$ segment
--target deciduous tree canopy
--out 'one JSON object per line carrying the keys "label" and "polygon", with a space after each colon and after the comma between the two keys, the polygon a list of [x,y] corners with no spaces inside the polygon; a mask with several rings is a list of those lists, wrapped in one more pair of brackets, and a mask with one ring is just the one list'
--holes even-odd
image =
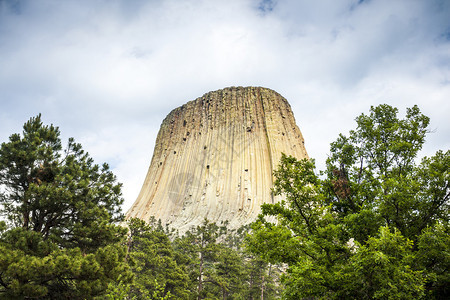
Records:
{"label": "deciduous tree canopy", "polygon": [[[309,297],[327,298],[381,299],[394,298],[398,299],[427,298],[445,299],[449,297],[450,278],[448,271],[450,265],[449,208],[450,151],[439,151],[434,155],[417,163],[417,156],[425,140],[429,118],[423,115],[416,106],[408,109],[405,119],[398,119],[397,109],[386,104],[371,108],[369,115],[363,114],[356,119],[357,127],[348,136],[340,135],[331,146],[331,152],[322,177],[316,174],[313,160],[298,160],[292,157],[283,156],[279,167],[275,172],[274,193],[286,197],[281,203],[263,205],[259,220],[253,225],[254,233],[249,239],[250,249],[271,262],[283,262],[289,265],[284,281],[287,287],[284,294],[285,298],[298,299]],[[266,221],[265,216],[277,216],[277,224]]]}

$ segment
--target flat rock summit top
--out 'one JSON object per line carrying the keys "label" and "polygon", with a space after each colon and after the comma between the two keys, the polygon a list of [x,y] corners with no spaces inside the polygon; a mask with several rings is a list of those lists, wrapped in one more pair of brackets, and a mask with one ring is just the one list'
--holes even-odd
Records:
{"label": "flat rock summit top", "polygon": [[237,228],[255,220],[260,211],[260,204],[271,203],[281,200],[272,195],[273,171],[277,166],[282,153],[295,156],[300,159],[308,157],[304,144],[304,140],[287,100],[275,91],[260,87],[230,87],[208,93],[175,109],[163,121],[156,142],[152,160],[142,188],[135,202],[127,213],[127,218],[136,217],[148,221],[152,216],[161,220],[163,224],[170,223],[172,227],[183,232],[194,226],[198,225],[206,218],[214,222],[229,221],[229,228]]}

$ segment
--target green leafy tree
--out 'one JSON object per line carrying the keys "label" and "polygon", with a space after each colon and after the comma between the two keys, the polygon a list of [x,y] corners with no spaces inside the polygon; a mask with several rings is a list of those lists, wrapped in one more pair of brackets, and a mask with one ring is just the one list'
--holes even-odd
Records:
{"label": "green leafy tree", "polygon": [[280,282],[279,282],[282,266],[270,264],[257,255],[249,252],[245,244],[245,240],[251,229],[249,223],[237,229],[228,231],[224,242],[227,249],[231,249],[234,253],[234,260],[240,269],[230,273],[235,275],[236,283],[232,289],[231,297],[234,299],[274,299],[279,298],[280,290]]}
{"label": "green leafy tree", "polygon": [[137,297],[139,299],[187,299],[189,295],[188,285],[189,279],[186,271],[183,266],[178,264],[176,260],[176,254],[170,241],[163,229],[161,225],[157,226],[154,221],[149,224],[142,220],[133,218],[128,221],[130,232],[128,247],[129,257],[131,268],[135,276],[134,281],[131,286],[129,295]]}
{"label": "green leafy tree", "polygon": [[127,284],[123,282],[118,278],[117,282],[112,282],[108,284],[108,287],[105,293],[102,297],[98,297],[98,299],[107,300],[125,300],[123,299],[132,300],[136,300],[136,297],[129,297],[130,289],[130,284]]}
{"label": "green leafy tree", "polygon": [[[259,220],[253,225],[254,233],[249,240],[249,249],[263,256],[266,261],[287,263],[289,267],[283,281],[286,286],[284,297],[294,299],[308,297],[377,299],[444,298],[448,297],[449,278],[444,270],[449,265],[448,238],[449,177],[450,152],[439,151],[432,158],[424,158],[420,164],[416,164],[417,156],[425,140],[429,119],[421,113],[416,106],[407,110],[406,119],[398,119],[398,110],[387,105],[372,107],[369,115],[363,114],[356,119],[357,128],[347,136],[341,135],[331,146],[331,152],[323,180],[316,174],[313,160],[299,160],[283,155],[279,168],[275,172],[274,193],[286,197],[281,203],[263,205]],[[277,224],[266,221],[266,216],[277,216]]]}
{"label": "green leafy tree", "polygon": [[221,298],[224,299],[233,298],[233,295],[238,295],[242,293],[244,289],[244,279],[245,277],[243,260],[239,252],[232,248],[227,247],[223,244],[219,244],[216,262],[214,265],[214,272],[211,277],[212,280],[220,290]]}
{"label": "green leafy tree", "polygon": [[271,265],[254,255],[248,252],[244,244],[244,239],[248,232],[250,226],[244,226],[236,230],[228,230],[225,224],[218,225],[205,219],[203,223],[186,232],[182,237],[176,237],[173,244],[177,254],[179,264],[184,265],[189,272],[190,280],[190,299],[275,299],[279,292],[279,271],[277,267]]}
{"label": "green leafy tree", "polygon": [[191,294],[196,296],[197,299],[203,299],[217,295],[217,291],[214,291],[219,284],[215,272],[215,264],[217,260],[220,247],[218,243],[219,239],[224,237],[226,233],[226,226],[220,226],[205,219],[203,223],[186,232],[184,236],[175,241],[177,251],[184,254],[184,260],[190,271],[191,289]]}
{"label": "green leafy tree", "polygon": [[121,244],[127,231],[117,224],[123,219],[120,208],[123,201],[121,194],[121,185],[105,163],[101,166],[94,164],[93,160],[73,139],[69,139],[67,147],[63,150],[58,127],[43,125],[40,114],[25,123],[22,134],[12,134],[8,141],[0,145],[0,213],[7,222],[0,234],[0,297],[9,298],[90,298],[104,293],[109,283],[121,276],[124,281],[130,281],[130,274],[125,260],[126,250]]}
{"label": "green leafy tree", "polygon": [[354,298],[365,299],[371,298],[382,299],[395,298],[412,299],[416,299],[424,295],[424,290],[423,279],[420,271],[411,269],[414,259],[412,249],[413,242],[401,236],[399,231],[395,229],[391,232],[388,227],[380,227],[380,231],[378,236],[369,238],[365,244],[360,246],[358,250],[349,260],[349,264],[347,269],[344,268],[345,272],[344,278],[348,280],[344,296],[350,296]]}
{"label": "green leafy tree", "polygon": [[225,224],[218,225],[205,219],[202,224],[193,228],[187,232],[181,237],[177,237],[174,241],[175,248],[181,259],[179,261],[186,266],[189,271],[191,282],[190,286],[191,294],[191,299],[253,299],[247,288],[251,285],[249,269],[250,261],[242,246],[243,238],[247,232],[247,228],[243,228],[236,230],[228,230]]}
{"label": "green leafy tree", "polygon": [[[327,203],[332,205],[332,209],[342,217],[353,221],[367,221],[368,214],[373,214],[372,225],[366,232],[353,232],[353,236],[361,241],[378,231],[378,225],[394,226],[407,237],[415,240],[422,230],[437,220],[448,221],[448,177],[449,155],[439,150],[433,158],[425,158],[418,167],[415,162],[425,140],[429,118],[421,114],[417,106],[408,109],[405,119],[397,119],[397,109],[385,105],[372,107],[370,115],[361,115],[356,119],[357,129],[350,132],[349,137],[340,135],[336,142],[331,144],[331,155],[327,162],[327,179],[324,183]],[[360,226],[354,229],[360,230]]]}
{"label": "green leafy tree", "polygon": [[447,298],[450,293],[449,286],[450,288],[450,256],[450,230],[448,222],[444,223],[439,222],[432,226],[426,228],[419,237],[419,239],[415,246],[416,246],[417,250],[415,257],[418,266],[422,269],[426,279],[425,289],[427,298],[443,299]]}
{"label": "green leafy tree", "polygon": [[269,263],[257,256],[244,251],[242,254],[244,259],[242,261],[245,272],[242,278],[245,279],[245,284],[240,295],[242,299],[279,299],[281,290],[280,281],[280,276],[282,273],[282,268],[278,265],[273,265]]}

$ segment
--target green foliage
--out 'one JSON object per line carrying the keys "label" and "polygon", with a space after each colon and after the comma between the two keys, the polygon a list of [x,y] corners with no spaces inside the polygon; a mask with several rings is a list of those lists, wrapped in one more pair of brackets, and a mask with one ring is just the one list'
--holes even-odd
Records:
{"label": "green foliage", "polygon": [[437,223],[424,229],[417,243],[417,252],[415,256],[418,265],[423,271],[425,275],[427,298],[446,299],[450,293],[450,239],[450,230],[448,222],[446,223]]}
{"label": "green foliage", "polygon": [[217,289],[226,291],[226,282],[221,280],[216,271],[216,262],[222,247],[218,242],[218,238],[223,238],[226,233],[226,229],[224,226],[220,227],[216,224],[212,223],[205,219],[202,224],[189,230],[183,237],[176,240],[176,248],[180,253],[184,253],[184,260],[188,267],[191,284],[191,294],[200,299],[211,297],[218,294]]}
{"label": "green foliage", "polygon": [[121,186],[106,164],[100,167],[82,149],[81,145],[70,138],[67,147],[63,150],[57,127],[43,125],[40,115],[31,119],[24,125],[22,134],[12,134],[7,142],[0,145],[0,213],[8,221],[0,226],[0,297],[11,298],[89,298],[104,293],[109,283],[121,276],[126,283],[131,279],[125,259],[126,249],[119,244],[125,238],[126,230],[117,224],[124,218],[120,212],[121,196]]}
{"label": "green foliage", "polygon": [[283,270],[281,266],[268,263],[259,257],[246,252],[244,252],[244,257],[243,261],[244,271],[243,279],[245,278],[243,290],[237,298],[240,299],[279,299],[281,287],[280,284],[280,277]]}
{"label": "green foliage", "polygon": [[403,237],[398,230],[391,231],[386,227],[380,227],[380,231],[378,236],[369,238],[365,245],[361,245],[352,257],[350,258],[348,268],[345,275],[349,280],[346,285],[346,292],[345,296],[351,296],[355,298],[364,299],[372,298],[377,299],[397,298],[398,299],[417,299],[424,296],[424,290],[422,272],[411,268],[414,259],[412,249],[413,242]]}
{"label": "green foliage", "polygon": [[261,293],[264,299],[274,299],[278,294],[279,290],[278,280],[280,272],[277,267],[270,265],[261,259],[247,252],[243,242],[249,228],[243,227],[237,230],[228,230],[225,224],[218,225],[205,219],[201,225],[192,228],[181,237],[177,237],[173,243],[178,256],[179,263],[185,266],[190,278],[190,299],[261,299]]}
{"label": "green foliage", "polygon": [[98,297],[98,299],[107,300],[124,300],[122,299],[134,300],[137,298],[135,297],[129,297],[130,289],[130,284],[127,284],[123,282],[118,277],[118,282],[116,283],[109,283],[108,286],[107,290],[103,296],[102,297]]}
{"label": "green foliage", "polygon": [[[424,158],[420,164],[416,164],[417,155],[425,140],[429,119],[415,106],[407,111],[405,119],[398,119],[396,109],[386,105],[372,107],[369,115],[362,115],[356,118],[357,128],[347,137],[341,134],[332,145],[323,179],[315,174],[314,160],[299,160],[283,155],[279,167],[275,172],[274,194],[284,195],[286,200],[279,203],[263,205],[258,221],[253,224],[253,233],[248,240],[249,249],[271,263],[287,263],[289,267],[283,281],[286,286],[284,297],[290,299],[299,299],[307,297],[328,298],[388,299],[434,298],[439,299],[448,297],[449,278],[447,274],[449,264],[448,237],[449,180],[450,152],[439,151],[432,158]],[[277,220],[276,225],[265,218],[274,216]]]}
{"label": "green foliage", "polygon": [[128,244],[129,257],[131,268],[136,278],[130,288],[129,295],[137,297],[139,299],[171,299],[172,297],[176,299],[187,299],[189,294],[188,285],[189,280],[185,269],[176,262],[176,254],[168,237],[163,231],[161,226],[155,226],[155,224],[148,224],[139,219],[130,219],[128,222],[130,233]]}

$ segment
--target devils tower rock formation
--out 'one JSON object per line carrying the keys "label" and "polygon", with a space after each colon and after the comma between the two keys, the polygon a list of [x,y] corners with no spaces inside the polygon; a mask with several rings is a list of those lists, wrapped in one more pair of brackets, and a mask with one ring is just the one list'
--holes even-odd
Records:
{"label": "devils tower rock formation", "polygon": [[173,110],[163,121],[156,142],[153,157],[144,184],[136,201],[127,213],[127,217],[136,217],[148,221],[152,216],[184,232],[191,226],[200,224],[205,218],[217,222],[228,220],[230,228],[235,228],[255,220],[263,203],[276,201],[271,192],[273,181],[273,170],[278,164],[282,152],[300,159],[308,157],[301,132],[297,126],[289,104],[281,95],[269,89],[258,87],[233,87],[208,93]]}

